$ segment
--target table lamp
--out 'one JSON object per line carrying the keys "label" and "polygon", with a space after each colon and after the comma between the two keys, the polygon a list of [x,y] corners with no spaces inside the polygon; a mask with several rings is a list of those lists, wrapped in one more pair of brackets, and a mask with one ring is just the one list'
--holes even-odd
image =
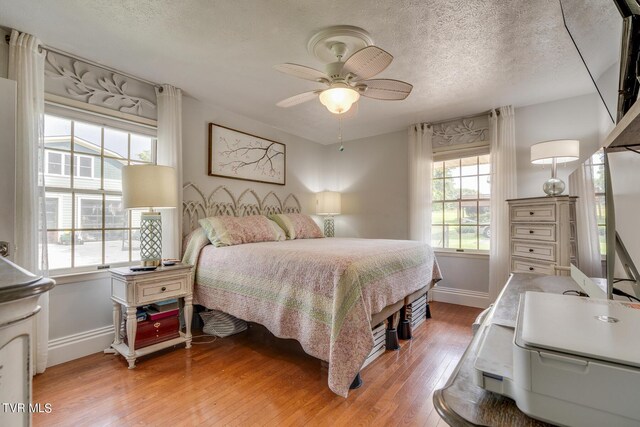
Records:
{"label": "table lamp", "polygon": [[166,166],[150,165],[129,165],[122,168],[122,185],[123,189],[122,196],[124,209],[148,208],[148,211],[141,214],[140,235],[140,253],[142,266],[159,266],[162,259],[162,235],[161,214],[153,209],[176,208],[177,204],[176,172],[174,168]]}
{"label": "table lamp", "polygon": [[319,215],[324,216],[324,233],[326,237],[334,237],[335,233],[334,222],[334,216],[341,214],[341,196],[339,192],[327,191],[317,193],[317,200],[316,213]]}
{"label": "table lamp", "polygon": [[537,143],[531,146],[531,163],[536,164],[552,164],[551,178],[544,183],[543,190],[548,196],[556,196],[561,195],[565,188],[565,184],[561,179],[557,178],[557,163],[564,163],[577,160],[579,159],[579,140],[554,140]]}

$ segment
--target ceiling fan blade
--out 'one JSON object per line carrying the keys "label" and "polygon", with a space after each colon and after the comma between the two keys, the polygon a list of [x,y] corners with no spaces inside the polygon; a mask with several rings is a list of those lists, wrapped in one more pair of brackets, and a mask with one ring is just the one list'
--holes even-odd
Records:
{"label": "ceiling fan blade", "polygon": [[353,81],[361,81],[372,77],[383,71],[393,60],[393,56],[377,46],[368,46],[356,52],[347,59],[343,67],[343,75],[350,73],[354,75]]}
{"label": "ceiling fan blade", "polygon": [[297,105],[311,100],[317,97],[321,90],[306,92],[284,99],[276,104],[279,107],[285,108]]}
{"label": "ceiling fan blade", "polygon": [[381,100],[403,100],[411,93],[413,86],[410,84],[402,81],[390,79],[373,79],[359,82],[358,86],[362,85],[366,85],[366,89],[360,95],[370,98]]}
{"label": "ceiling fan blade", "polygon": [[275,69],[283,73],[296,77],[312,81],[320,81],[320,82],[324,80],[329,81],[329,77],[325,73],[315,69],[308,67],[296,64],[288,63],[273,66]]}

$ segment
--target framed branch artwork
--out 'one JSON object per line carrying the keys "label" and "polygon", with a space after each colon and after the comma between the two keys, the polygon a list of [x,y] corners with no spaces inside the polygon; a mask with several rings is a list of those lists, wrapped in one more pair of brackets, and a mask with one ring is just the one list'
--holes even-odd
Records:
{"label": "framed branch artwork", "polygon": [[237,179],[282,185],[286,185],[286,148],[284,144],[215,124],[209,122],[209,175]]}

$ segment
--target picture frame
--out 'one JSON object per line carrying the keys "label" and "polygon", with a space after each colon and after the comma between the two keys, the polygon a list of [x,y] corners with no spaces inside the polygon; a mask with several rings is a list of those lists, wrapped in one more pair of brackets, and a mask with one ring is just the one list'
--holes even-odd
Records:
{"label": "picture frame", "polygon": [[282,143],[243,132],[213,123],[209,123],[209,140],[208,175],[213,176],[257,182],[280,185],[286,185],[286,145]]}

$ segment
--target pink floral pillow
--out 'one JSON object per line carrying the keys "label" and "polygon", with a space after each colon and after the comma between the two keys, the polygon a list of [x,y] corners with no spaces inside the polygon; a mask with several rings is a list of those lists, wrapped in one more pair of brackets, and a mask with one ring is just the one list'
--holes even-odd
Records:
{"label": "pink floral pillow", "polygon": [[324,237],[323,233],[313,219],[309,215],[301,214],[274,214],[269,217],[278,224],[285,232],[288,239],[297,239],[320,238]]}
{"label": "pink floral pillow", "polygon": [[201,219],[199,222],[213,245],[217,247],[269,241],[281,241],[286,239],[284,232],[275,222],[261,215],[242,217],[220,216]]}

